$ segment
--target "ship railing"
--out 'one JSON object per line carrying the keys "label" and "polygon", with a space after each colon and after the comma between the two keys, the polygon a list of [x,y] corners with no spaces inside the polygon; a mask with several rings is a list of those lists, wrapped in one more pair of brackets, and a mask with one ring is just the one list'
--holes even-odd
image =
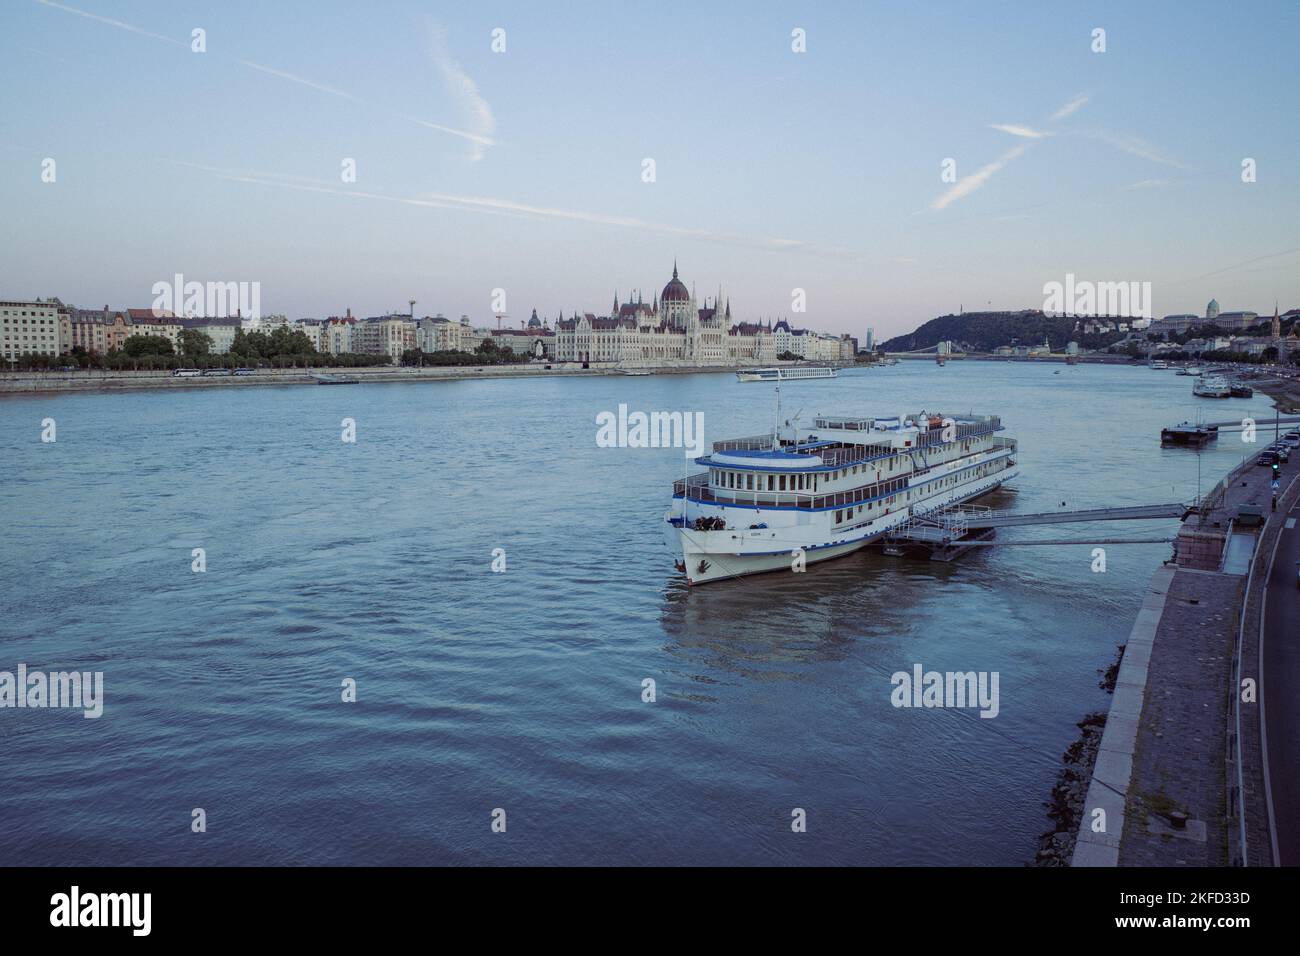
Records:
{"label": "ship railing", "polygon": [[956,425],[955,437],[949,441],[944,440],[944,428],[940,426],[921,432],[917,438],[916,447],[932,447],[984,436],[994,433],[1001,428],[1000,423],[988,424],[983,423],[975,425]]}
{"label": "ship railing", "polygon": [[831,493],[779,491],[752,489],[715,489],[710,486],[708,474],[693,475],[685,482],[678,480],[674,482],[673,496],[682,496],[685,488],[689,487],[689,497],[698,501],[726,504],[748,505],[758,507],[789,507],[823,509],[844,507],[881,499],[905,491],[907,487],[907,476],[884,480],[856,489]]}
{"label": "ship railing", "polygon": [[899,528],[904,535],[909,531],[921,527],[938,528],[951,538],[964,537],[968,530],[968,520],[974,510],[968,511],[959,507],[945,506],[939,506],[931,508],[914,508],[908,518]]}
{"label": "ship railing", "polygon": [[813,453],[820,457],[824,464],[833,468],[837,468],[859,463],[891,457],[894,452],[889,445],[857,445],[828,449],[816,449]]}
{"label": "ship railing", "polygon": [[734,450],[762,450],[771,449],[773,438],[769,435],[756,436],[717,441],[712,443],[712,449],[714,453]]}

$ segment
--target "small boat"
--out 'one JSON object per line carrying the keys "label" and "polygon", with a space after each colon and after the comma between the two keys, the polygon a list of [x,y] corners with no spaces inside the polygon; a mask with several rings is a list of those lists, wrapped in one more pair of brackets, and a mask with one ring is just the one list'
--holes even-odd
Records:
{"label": "small boat", "polygon": [[736,374],[739,381],[743,382],[764,381],[789,381],[794,380],[835,378],[838,372],[837,368],[826,366],[792,366],[737,370]]}
{"label": "small boat", "polygon": [[1167,370],[1169,367],[1166,361],[1160,360],[1153,360],[1149,367],[1153,370]]}
{"label": "small boat", "polygon": [[651,370],[643,369],[637,369],[621,368],[616,370],[621,374],[635,376],[646,376],[652,374]]}
{"label": "small boat", "polygon": [[1253,398],[1253,388],[1240,382],[1233,382],[1229,384],[1231,397],[1238,398]]}
{"label": "small boat", "polygon": [[1192,387],[1193,394],[1201,397],[1222,398],[1227,398],[1231,396],[1231,388],[1227,381],[1220,376],[1207,374],[1198,378]]}

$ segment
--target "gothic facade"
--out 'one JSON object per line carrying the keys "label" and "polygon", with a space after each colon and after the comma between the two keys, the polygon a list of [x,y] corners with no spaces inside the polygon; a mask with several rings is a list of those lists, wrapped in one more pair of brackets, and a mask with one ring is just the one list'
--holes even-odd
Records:
{"label": "gothic facade", "polygon": [[639,300],[620,304],[616,294],[611,315],[600,317],[590,313],[576,314],[568,320],[561,317],[556,329],[555,352],[556,360],[637,365],[670,365],[727,366],[774,362],[776,355],[775,340],[770,324],[733,323],[729,301],[724,303],[721,291],[711,304],[707,298],[701,308],[693,292],[680,280],[675,264],[672,277],[651,305]]}

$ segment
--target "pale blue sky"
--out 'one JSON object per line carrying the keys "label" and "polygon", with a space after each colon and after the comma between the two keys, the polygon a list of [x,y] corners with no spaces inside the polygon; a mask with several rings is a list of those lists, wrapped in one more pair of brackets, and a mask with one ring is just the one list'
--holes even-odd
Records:
{"label": "pale blue sky", "polygon": [[[809,310],[795,321],[834,332],[893,334],[963,305],[968,309],[1042,307],[1042,284],[1066,278],[1151,281],[1155,313],[1200,312],[1211,295],[1225,308],[1300,307],[1300,107],[1295,64],[1300,4],[1289,0],[1240,7],[1219,3],[657,3],[632,9],[610,3],[169,3],[156,0],[5,0],[0,33],[0,209],[0,298],[58,295],[81,306],[148,306],[152,284],[182,271],[188,279],[261,282],[263,310],[299,317],[416,308],[490,322],[490,291],[505,288],[511,324],[539,311],[608,310],[614,293],[661,289],[675,260],[702,297],[722,286],[738,319],[790,315],[791,289],[805,288]],[[956,159],[959,191],[939,179],[944,158]],[[1242,158],[1257,160],[1258,182],[1241,183]],[[206,29],[207,53],[190,52],[192,28]],[[790,51],[792,28],[807,30],[807,53]],[[57,183],[41,183],[41,160],[57,160]],[[357,183],[339,180],[344,157],[357,160]],[[1090,51],[1092,28],[1106,29],[1106,53]],[[641,182],[642,159],[656,160],[657,182]],[[506,30],[506,53],[491,52],[491,32]]]}

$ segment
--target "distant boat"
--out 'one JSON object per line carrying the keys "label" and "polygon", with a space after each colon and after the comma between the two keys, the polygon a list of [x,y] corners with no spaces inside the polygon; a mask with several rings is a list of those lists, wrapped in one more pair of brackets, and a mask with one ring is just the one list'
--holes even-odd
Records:
{"label": "distant boat", "polygon": [[793,380],[835,378],[838,372],[837,368],[825,366],[793,366],[791,367],[778,367],[738,370],[736,374],[739,381],[743,382],[764,381],[786,381]]}
{"label": "distant boat", "polygon": [[651,370],[643,369],[636,369],[622,368],[617,370],[621,375],[644,376],[652,374]]}
{"label": "distant boat", "polygon": [[1201,397],[1222,398],[1228,398],[1231,394],[1231,388],[1225,379],[1216,375],[1205,375],[1198,378],[1192,387],[1193,394]]}
{"label": "distant boat", "polygon": [[1167,370],[1169,367],[1166,361],[1160,360],[1152,360],[1149,367],[1154,370]]}
{"label": "distant boat", "polygon": [[312,376],[318,384],[325,385],[359,384],[360,380],[357,378],[348,378],[323,374],[313,374]]}

